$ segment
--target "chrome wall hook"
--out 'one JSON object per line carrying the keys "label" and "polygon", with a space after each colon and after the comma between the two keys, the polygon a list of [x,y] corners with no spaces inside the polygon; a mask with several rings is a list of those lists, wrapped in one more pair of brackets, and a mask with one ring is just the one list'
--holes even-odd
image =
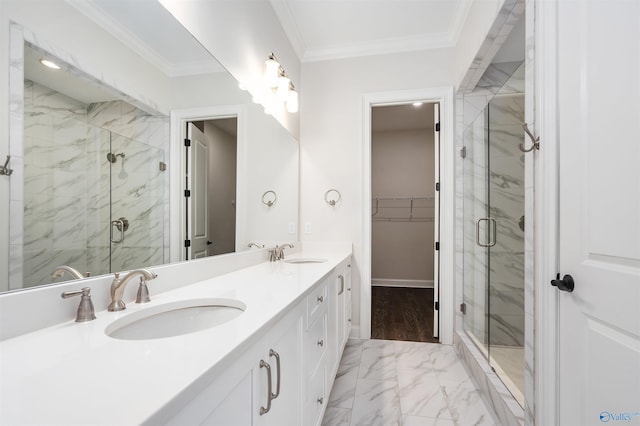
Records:
{"label": "chrome wall hook", "polygon": [[526,149],[523,142],[519,144],[519,149],[523,152],[529,152],[533,150],[534,149],[539,150],[540,142],[539,143],[540,137],[535,137],[529,129],[527,123],[523,123],[522,127],[527,134],[530,138],[532,142],[532,146],[530,148]]}
{"label": "chrome wall hook", "polygon": [[13,170],[9,168],[8,167],[10,159],[11,158],[10,155],[7,155],[6,160],[3,166],[0,166],[0,175],[4,175],[9,176],[12,174]]}

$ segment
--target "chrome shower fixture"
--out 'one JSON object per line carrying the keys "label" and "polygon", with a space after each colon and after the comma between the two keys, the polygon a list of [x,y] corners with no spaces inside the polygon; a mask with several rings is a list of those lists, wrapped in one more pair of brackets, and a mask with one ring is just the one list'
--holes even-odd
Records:
{"label": "chrome shower fixture", "polygon": [[123,153],[114,154],[111,152],[110,151],[107,155],[107,159],[110,163],[114,163],[116,162],[118,157],[122,157],[123,159],[125,158],[125,154]]}

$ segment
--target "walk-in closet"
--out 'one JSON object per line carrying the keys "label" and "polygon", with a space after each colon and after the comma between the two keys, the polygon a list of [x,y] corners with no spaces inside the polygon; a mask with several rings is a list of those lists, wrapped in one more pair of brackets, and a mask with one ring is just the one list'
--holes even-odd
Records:
{"label": "walk-in closet", "polygon": [[435,247],[437,231],[437,139],[437,104],[415,102],[411,104],[380,106],[372,108],[372,185],[371,216],[372,238],[372,337],[380,339],[416,341],[437,341],[437,320],[434,316],[434,302],[437,298],[437,269],[435,260]]}

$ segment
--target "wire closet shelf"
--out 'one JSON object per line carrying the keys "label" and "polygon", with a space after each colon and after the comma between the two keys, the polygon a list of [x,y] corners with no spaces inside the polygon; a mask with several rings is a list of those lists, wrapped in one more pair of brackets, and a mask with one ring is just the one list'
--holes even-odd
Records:
{"label": "wire closet shelf", "polygon": [[434,222],[434,206],[435,198],[422,196],[380,196],[372,198],[372,222]]}

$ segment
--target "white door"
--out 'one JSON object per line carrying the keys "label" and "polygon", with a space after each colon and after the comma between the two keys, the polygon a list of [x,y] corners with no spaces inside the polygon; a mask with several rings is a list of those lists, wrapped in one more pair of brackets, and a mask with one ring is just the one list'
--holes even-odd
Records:
{"label": "white door", "polygon": [[188,137],[191,141],[191,145],[189,149],[189,161],[188,185],[189,196],[187,202],[189,219],[187,229],[188,235],[187,239],[190,239],[190,247],[187,247],[188,259],[194,259],[208,256],[209,241],[208,218],[208,193],[207,182],[208,160],[208,143],[203,133],[190,122],[188,125]]}
{"label": "white door", "polygon": [[558,405],[560,425],[640,424],[640,2],[624,0],[558,1],[558,138],[560,161],[560,212],[559,271],[561,275],[570,274],[576,284],[574,292],[558,291],[559,305],[559,392]]}
{"label": "white door", "polygon": [[[434,241],[440,244],[439,221],[439,206],[440,196],[439,198],[440,174],[439,168],[440,160],[440,121],[439,104],[435,102],[434,107],[434,178],[437,186],[434,195]],[[434,294],[434,309],[433,336],[439,338],[439,256],[440,250],[434,250],[434,267],[433,272]]]}

